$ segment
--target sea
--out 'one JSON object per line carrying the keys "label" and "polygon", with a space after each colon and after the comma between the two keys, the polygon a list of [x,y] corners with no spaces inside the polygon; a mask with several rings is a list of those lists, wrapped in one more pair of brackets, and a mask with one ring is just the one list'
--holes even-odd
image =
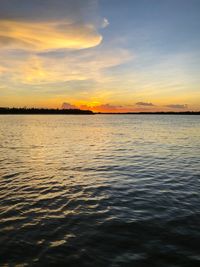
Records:
{"label": "sea", "polygon": [[0,267],[21,266],[119,267],[123,266],[144,267],[200,267],[200,116],[190,115],[0,115]]}

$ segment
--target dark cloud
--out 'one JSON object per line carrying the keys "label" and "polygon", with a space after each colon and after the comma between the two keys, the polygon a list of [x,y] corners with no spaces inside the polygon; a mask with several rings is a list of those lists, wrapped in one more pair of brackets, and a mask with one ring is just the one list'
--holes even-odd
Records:
{"label": "dark cloud", "polygon": [[139,106],[148,106],[146,107],[151,106],[149,107],[156,106],[154,104],[146,102],[137,102],[136,105]]}
{"label": "dark cloud", "polygon": [[96,108],[108,110],[119,110],[123,108],[123,106],[116,105],[106,104],[101,104],[103,105],[96,106]]}
{"label": "dark cloud", "polygon": [[69,103],[64,102],[62,105],[62,109],[78,109],[78,107]]}
{"label": "dark cloud", "polygon": [[126,112],[130,111],[130,110],[128,106],[114,105],[107,103],[108,104],[94,105],[96,106],[81,105],[80,108],[83,109],[91,109],[96,112]]}
{"label": "dark cloud", "polygon": [[2,0],[0,3],[0,19],[17,20],[32,20],[37,21],[35,20],[44,21],[55,20],[60,19],[58,20],[66,19],[70,22],[76,20],[90,20],[95,18],[94,12],[97,7],[97,0],[12,0],[6,1]]}
{"label": "dark cloud", "polygon": [[184,109],[188,107],[188,105],[186,104],[169,104],[171,105],[167,105],[166,107],[171,108],[180,109]]}

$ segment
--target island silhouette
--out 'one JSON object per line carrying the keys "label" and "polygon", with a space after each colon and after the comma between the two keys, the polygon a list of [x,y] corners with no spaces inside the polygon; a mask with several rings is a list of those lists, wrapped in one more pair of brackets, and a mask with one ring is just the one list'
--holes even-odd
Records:
{"label": "island silhouette", "polygon": [[37,115],[42,114],[61,114],[68,115],[72,114],[77,115],[93,115],[94,113],[90,110],[71,109],[57,109],[39,108],[16,108],[0,107],[0,114],[39,114]]}

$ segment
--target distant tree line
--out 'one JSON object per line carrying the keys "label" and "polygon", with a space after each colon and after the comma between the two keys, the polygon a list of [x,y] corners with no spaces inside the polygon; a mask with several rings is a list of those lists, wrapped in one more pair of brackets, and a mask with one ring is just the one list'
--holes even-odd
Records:
{"label": "distant tree line", "polygon": [[116,113],[112,112],[99,112],[96,114],[106,114],[104,115],[109,114],[107,115],[111,114],[124,115],[124,114],[129,115],[147,115],[145,114],[152,115],[200,115],[200,111],[178,111],[180,112],[172,111],[165,111],[167,112],[161,111],[155,112],[151,112],[145,111],[147,112],[114,112]]}
{"label": "distant tree line", "polygon": [[37,108],[16,108],[0,107],[0,114],[64,114],[68,115],[69,114],[76,114],[74,115],[83,114],[94,114],[93,112],[89,110],[71,109],[55,109]]}

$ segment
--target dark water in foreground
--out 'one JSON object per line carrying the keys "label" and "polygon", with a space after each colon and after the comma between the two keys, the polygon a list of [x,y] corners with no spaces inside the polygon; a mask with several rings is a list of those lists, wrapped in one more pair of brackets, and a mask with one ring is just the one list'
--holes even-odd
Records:
{"label": "dark water in foreground", "polygon": [[28,116],[0,116],[0,266],[110,266],[114,267],[121,266],[151,267],[200,266],[200,116],[127,115],[123,116],[98,115],[92,116]]}

